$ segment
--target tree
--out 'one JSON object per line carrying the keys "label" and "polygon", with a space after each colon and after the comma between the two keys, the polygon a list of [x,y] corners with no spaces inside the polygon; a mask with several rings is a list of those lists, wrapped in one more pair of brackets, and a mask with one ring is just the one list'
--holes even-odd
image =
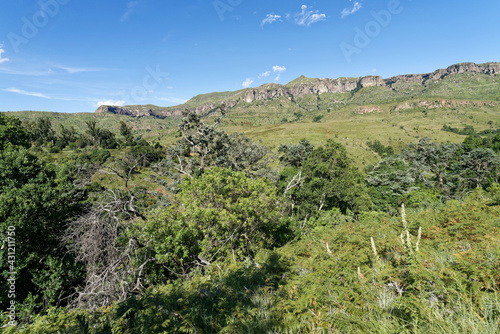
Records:
{"label": "tree", "polygon": [[100,128],[97,127],[97,122],[94,120],[90,120],[86,122],[85,122],[87,126],[86,134],[88,135],[94,146],[96,146],[100,144]]}
{"label": "tree", "polygon": [[478,148],[482,148],[484,147],[482,138],[478,135],[468,135],[464,140],[462,144],[463,148],[468,152],[472,151],[474,149]]}
{"label": "tree", "polygon": [[135,145],[130,148],[127,154],[131,156],[132,158],[139,159],[140,163],[140,166],[144,167],[148,167],[150,164],[155,163],[162,159],[164,156],[163,151],[161,146],[154,147],[144,139],[140,139]]}
{"label": "tree", "polygon": [[53,144],[56,139],[55,131],[52,127],[52,123],[48,117],[42,117],[36,119],[32,126],[32,133],[31,131],[32,136],[31,140],[35,142],[38,146],[49,143]]}
{"label": "tree", "polygon": [[416,144],[411,144],[395,159],[385,159],[370,171],[367,182],[371,187],[371,191],[382,203],[386,200],[394,201],[396,197],[407,198],[411,193],[407,191],[419,186],[421,192],[429,194],[433,192],[426,192],[424,188],[437,190],[431,195],[435,196],[437,191],[444,199],[459,198],[472,189],[479,187],[487,187],[499,179],[499,161],[498,156],[493,150],[484,148],[484,141],[479,137],[471,135],[466,138],[463,144],[437,143],[433,142],[428,138],[423,138]]}
{"label": "tree", "polygon": [[414,171],[405,160],[399,157],[390,157],[380,161],[377,165],[373,166],[368,173],[366,180],[370,193],[372,199],[379,209],[395,209],[401,204],[400,202],[407,198],[408,194],[420,188],[416,185],[417,179]]}
{"label": "tree", "polygon": [[258,143],[254,143],[248,138],[240,134],[227,135],[224,131],[218,128],[225,113],[224,106],[219,107],[221,116],[216,118],[213,124],[207,124],[195,112],[184,112],[182,121],[179,127],[181,138],[174,145],[167,148],[164,159],[153,165],[153,169],[158,175],[158,182],[164,184],[172,192],[178,192],[181,180],[188,179],[201,175],[208,169],[216,166],[230,168],[236,171],[244,171],[249,177],[258,177],[265,176],[271,179],[275,176],[268,167],[273,158],[268,148]]}
{"label": "tree", "polygon": [[273,162],[273,157],[269,148],[259,143],[255,143],[249,138],[242,134],[234,133],[228,136],[222,136],[223,146],[225,148],[215,152],[214,165],[220,167],[230,168],[235,171],[243,171],[249,177],[266,177],[270,179],[275,178],[268,166]]}
{"label": "tree", "polygon": [[283,207],[275,188],[265,179],[250,179],[243,173],[224,168],[214,167],[200,176],[188,180],[181,185],[181,190],[175,197],[171,205],[165,208],[154,209],[147,214],[147,221],[139,225],[146,228],[141,234],[141,243],[152,245],[156,252],[158,261],[167,267],[173,273],[186,276],[192,269],[231,257],[239,259],[254,255],[259,249],[275,247],[287,234],[281,222],[283,215]]}
{"label": "tree", "polygon": [[218,125],[222,122],[222,117],[226,114],[223,105],[219,109],[221,113],[221,116],[215,119],[214,124],[209,125],[204,122],[199,115],[194,112],[187,111],[183,113],[183,118],[179,127],[181,132],[182,138],[180,144],[189,147],[190,153],[196,155],[198,159],[198,164],[197,168],[200,173],[203,173],[206,167],[210,165],[211,159],[215,153],[223,149],[222,139],[227,136],[222,130],[218,129]]}
{"label": "tree", "polygon": [[127,233],[132,220],[140,215],[135,206],[135,194],[129,191],[106,189],[94,198],[92,206],[88,207],[86,212],[77,219],[72,221],[65,232],[64,239],[77,260],[84,264],[85,276],[83,286],[78,289],[71,300],[72,306],[94,310],[99,307],[110,305],[113,301],[122,301],[134,292],[140,292],[144,287],[142,283],[145,266],[153,259],[153,255],[143,254],[144,247],[137,243],[136,237]]}
{"label": "tree", "polygon": [[115,138],[115,134],[109,130],[107,129],[99,129],[99,134],[98,132],[99,139],[98,141],[103,148],[110,149],[115,149],[118,145]]}
{"label": "tree", "polygon": [[476,148],[464,155],[460,161],[455,167],[457,173],[463,181],[461,188],[466,185],[466,189],[472,189],[481,187],[485,189],[494,183],[498,183],[500,179],[500,160],[498,155],[490,149],[486,149]]}
{"label": "tree", "polygon": [[[305,220],[318,215],[321,210],[329,210],[333,208],[339,208],[344,214],[349,210],[357,213],[369,209],[371,205],[371,201],[368,195],[363,176],[353,164],[346,151],[342,145],[329,139],[326,145],[314,149],[304,164],[302,165],[300,177],[300,182],[288,192],[294,206],[294,213],[298,219]],[[290,184],[290,178],[293,172],[289,174],[285,181],[282,177],[281,187],[284,191],[283,184]],[[293,177],[297,180],[297,174]]]}
{"label": "tree", "polygon": [[133,141],[132,129],[131,125],[130,128],[124,121],[120,121],[120,133],[124,138],[127,146],[131,146],[134,144]]}
{"label": "tree", "polygon": [[63,123],[58,123],[59,131],[59,135],[62,140],[67,144],[73,142],[75,142],[78,138],[77,133],[74,127],[72,125],[68,128],[64,127]]}
{"label": "tree", "polygon": [[123,189],[103,188],[91,197],[85,210],[77,219],[73,219],[69,224],[64,234],[64,241],[77,260],[83,263],[86,275],[82,286],[72,297],[71,304],[76,307],[93,309],[109,305],[115,301],[122,301],[134,293],[140,292],[144,287],[144,274],[148,270],[147,265],[154,260],[154,255],[150,248],[138,242],[138,235],[130,232],[134,219],[146,219],[143,214],[145,203],[155,203],[154,196],[140,188],[131,188],[129,181],[132,175],[140,165],[143,157],[134,157],[128,154],[122,159],[113,161],[99,167],[102,173],[112,174],[123,181]]}
{"label": "tree", "polygon": [[492,140],[491,149],[497,153],[500,153],[500,132],[499,134],[498,132]]}
{"label": "tree", "polygon": [[[69,219],[77,213],[80,207],[81,194],[69,180],[58,174],[55,166],[43,162],[22,147],[10,146],[0,151],[0,233],[2,242],[0,272],[3,279],[11,277],[8,260],[7,231],[15,231],[16,302],[16,307],[35,307],[34,311],[39,311],[47,308],[51,305],[58,305],[67,295],[81,277],[79,267],[61,244],[59,238],[65,229]],[[1,284],[0,303],[3,308],[7,305],[7,284]]]}
{"label": "tree", "polygon": [[[419,180],[428,186],[432,186],[432,183],[437,183],[438,187],[443,191],[447,191],[449,186],[447,184],[447,177],[451,166],[457,161],[457,157],[460,153],[460,144],[444,144],[431,142],[431,138],[421,138],[418,144],[411,144],[401,153],[401,157],[410,163],[413,168],[420,171]],[[429,179],[425,173],[430,173],[434,178]]]}
{"label": "tree", "polygon": [[22,122],[18,119],[14,117],[7,116],[0,112],[0,150],[5,149],[8,145],[12,145],[17,146],[28,148],[30,146],[29,139],[29,134],[22,125]]}
{"label": "tree", "polygon": [[283,154],[279,158],[280,162],[281,162],[286,166],[300,167],[307,159],[315,147],[307,139],[303,139],[297,144],[281,144],[278,148],[278,152]]}
{"label": "tree", "polygon": [[386,147],[378,140],[374,140],[376,141],[369,141],[365,144],[369,147],[380,156],[383,157],[384,155],[389,156],[395,155],[394,154],[394,149],[390,145]]}

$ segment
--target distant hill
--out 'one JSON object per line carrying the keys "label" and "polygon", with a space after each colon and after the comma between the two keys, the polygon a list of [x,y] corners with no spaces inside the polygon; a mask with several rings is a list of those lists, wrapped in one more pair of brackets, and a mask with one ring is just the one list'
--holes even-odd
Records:
{"label": "distant hill", "polygon": [[188,109],[204,115],[209,123],[216,107],[223,103],[230,108],[222,125],[228,133],[240,132],[255,140],[260,140],[269,147],[276,147],[282,143],[297,142],[305,137],[315,145],[322,145],[328,138],[344,144],[360,167],[376,162],[380,157],[367,146],[367,142],[377,140],[384,145],[390,145],[397,151],[408,143],[415,142],[422,137],[428,137],[441,142],[462,142],[465,136],[442,130],[443,126],[459,129],[472,126],[478,131],[500,129],[500,63],[488,63],[484,64],[462,63],[426,74],[401,75],[386,79],[376,76],[357,78],[319,79],[302,76],[285,85],[271,84],[230,92],[210,93],[196,96],[182,105],[167,108],[150,105],[117,107],[111,106],[102,106],[94,113],[75,114],[26,111],[9,113],[25,121],[40,117],[48,117],[55,127],[59,122],[66,127],[73,126],[78,133],[85,133],[87,120],[96,120],[99,126],[119,134],[120,121],[124,121],[134,129],[135,135],[168,145],[176,140],[177,128],[183,110]]}
{"label": "distant hill", "polygon": [[284,98],[290,101],[300,109],[309,109],[310,103],[303,104],[299,99],[315,96],[322,102],[316,104],[315,109],[330,108],[350,104],[359,104],[400,101],[410,98],[428,97],[451,98],[499,101],[500,63],[496,62],[482,64],[468,63],[461,63],[426,74],[420,74],[400,75],[385,79],[379,76],[369,76],[357,78],[320,79],[302,76],[285,85],[269,83],[256,88],[249,88],[231,92],[221,92],[198,95],[181,105],[170,107],[160,107],[152,105],[110,106],[100,106],[95,112],[100,114],[105,113],[112,113],[133,116],[152,116],[159,117],[180,116],[184,110],[188,110],[203,114],[213,111],[221,104],[225,104],[229,109],[259,101],[273,100]]}

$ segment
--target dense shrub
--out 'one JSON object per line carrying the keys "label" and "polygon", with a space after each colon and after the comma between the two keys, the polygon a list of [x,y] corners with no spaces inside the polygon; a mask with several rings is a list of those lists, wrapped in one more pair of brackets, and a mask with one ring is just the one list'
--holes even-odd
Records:
{"label": "dense shrub", "polygon": [[[131,332],[144,333],[172,332],[183,333],[201,332],[206,333],[322,333],[326,332],[375,333],[391,332],[404,333],[426,332],[431,333],[495,333],[500,325],[500,278],[498,270],[500,263],[500,251],[497,242],[500,238],[500,207],[489,205],[491,194],[477,190],[463,203],[453,201],[430,210],[407,210],[406,220],[381,213],[361,213],[358,222],[340,217],[338,212],[332,213],[331,224],[326,220],[301,240],[296,240],[275,251],[261,251],[253,260],[235,261],[230,256],[225,262],[207,266],[204,273],[195,274],[190,280],[179,280],[148,290],[140,297],[132,297],[125,302],[99,311],[92,315],[86,312],[56,313],[39,319],[25,331],[76,333],[92,328],[101,333]],[[15,332],[12,327],[5,332]]]}
{"label": "dense shrub", "polygon": [[182,184],[180,193],[174,198],[170,206],[153,210],[149,213],[145,223],[144,243],[152,244],[157,254],[157,259],[171,270],[181,274],[187,274],[194,268],[223,260],[228,257],[239,259],[255,255],[259,249],[274,247],[286,239],[286,228],[282,222],[282,209],[279,198],[274,187],[267,181],[263,179],[252,180],[243,173],[217,167],[205,172],[202,176],[190,180]]}

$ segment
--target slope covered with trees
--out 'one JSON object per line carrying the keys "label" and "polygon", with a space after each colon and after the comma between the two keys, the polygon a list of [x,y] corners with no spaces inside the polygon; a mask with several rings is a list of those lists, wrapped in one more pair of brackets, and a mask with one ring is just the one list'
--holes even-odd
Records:
{"label": "slope covered with trees", "polygon": [[[60,125],[56,130],[48,118],[23,123],[16,118],[0,114],[0,234],[2,239],[0,304],[5,311],[11,303],[8,281],[15,266],[15,316],[1,314],[5,333],[142,333],[201,332],[205,333],[328,332],[494,332],[500,324],[499,277],[500,255],[500,173],[498,133],[473,133],[458,143],[440,143],[424,137],[396,152],[374,142],[380,161],[361,171],[345,146],[332,138],[316,146],[307,139],[270,148],[242,134],[229,134],[221,127],[226,111],[222,106],[214,119],[185,111],[179,124],[175,140],[168,146],[139,137],[125,121],[120,124],[118,132],[103,128],[97,121],[88,121],[84,132]],[[9,231],[15,231],[15,259],[10,252]]]}

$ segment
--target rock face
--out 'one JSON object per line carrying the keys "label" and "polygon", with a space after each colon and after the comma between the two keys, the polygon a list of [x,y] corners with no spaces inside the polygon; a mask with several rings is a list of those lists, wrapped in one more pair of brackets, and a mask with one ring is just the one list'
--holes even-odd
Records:
{"label": "rock face", "polygon": [[[400,75],[385,79],[379,76],[367,76],[359,78],[315,79],[309,79],[305,82],[296,79],[287,85],[282,85],[273,83],[265,84],[256,88],[249,88],[238,92],[232,98],[222,102],[212,103],[204,103],[194,106],[192,99],[184,105],[166,108],[154,107],[154,109],[144,106],[127,106],[123,107],[111,106],[100,106],[95,113],[111,113],[135,116],[153,116],[158,117],[181,116],[185,109],[201,114],[209,113],[217,108],[220,104],[224,103],[226,107],[231,108],[239,104],[285,97],[291,100],[308,95],[318,95],[326,93],[348,93],[362,88],[378,86],[392,88],[407,84],[418,84],[425,85],[428,81],[433,82],[441,80],[450,75],[467,73],[493,75],[500,74],[500,63],[477,64],[473,63],[463,63],[450,66],[445,69],[440,69],[431,73],[421,74]],[[401,106],[402,110],[407,106]]]}
{"label": "rock face", "polygon": [[132,108],[129,106],[126,107],[114,106],[101,105],[95,112],[96,113],[111,113],[132,116],[155,116],[155,114],[151,109],[144,107]]}
{"label": "rock face", "polygon": [[500,73],[500,63],[491,63],[480,65],[473,63],[463,63],[450,66],[446,69],[440,69],[428,74],[405,75],[401,75],[385,79],[386,86],[391,87],[398,83],[407,83],[412,82],[424,84],[428,81],[436,81],[441,80],[450,75],[467,73],[474,74],[479,74],[494,75]]}
{"label": "rock face", "polygon": [[419,108],[432,109],[440,108],[447,107],[445,108],[462,107],[472,107],[495,106],[499,104],[497,102],[475,101],[462,101],[439,99],[440,100],[427,100],[415,102],[405,102],[400,104],[395,107],[395,111],[402,111],[419,107]]}
{"label": "rock face", "polygon": [[354,110],[354,113],[359,114],[363,114],[375,112],[381,112],[383,111],[381,107],[377,107],[363,106],[364,107],[360,107]]}

